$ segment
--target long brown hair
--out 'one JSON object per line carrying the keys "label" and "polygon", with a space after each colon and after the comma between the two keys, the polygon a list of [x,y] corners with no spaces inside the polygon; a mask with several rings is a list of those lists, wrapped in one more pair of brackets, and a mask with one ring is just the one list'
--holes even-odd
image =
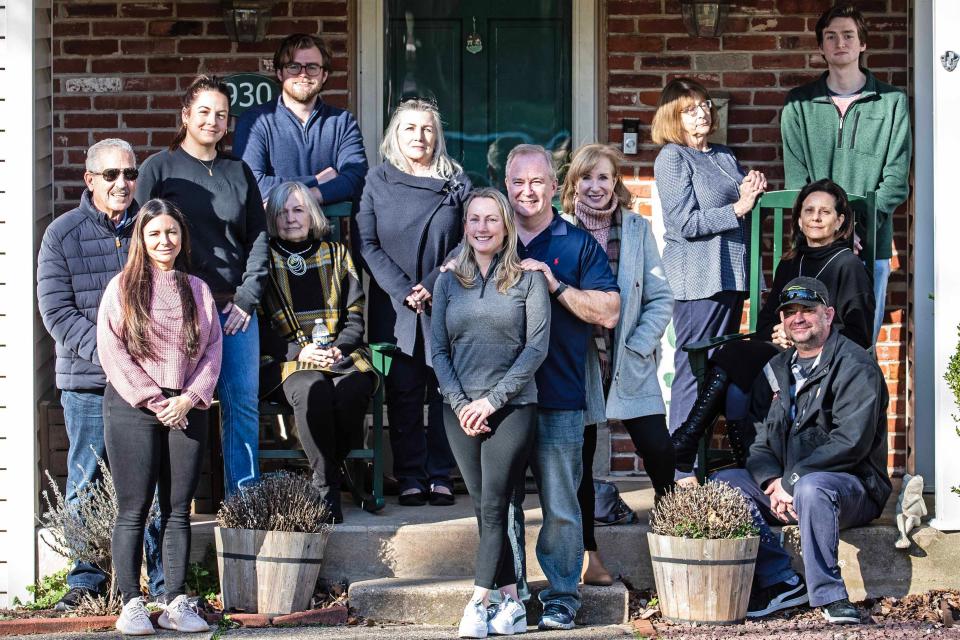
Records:
{"label": "long brown hair", "polygon": [[[218,92],[226,96],[229,105],[230,99],[229,87],[216,76],[199,75],[194,79],[181,98],[182,109],[189,111],[198,95],[203,92],[208,91]],[[181,120],[181,125],[169,146],[169,151],[174,151],[180,147],[187,135],[186,122]],[[224,149],[224,135],[216,144],[216,150],[222,153]]]}
{"label": "long brown hair", "polygon": [[154,267],[147,253],[143,227],[153,220],[164,215],[172,217],[179,224],[181,235],[181,249],[174,263],[175,274],[186,332],[186,339],[183,350],[191,358],[195,358],[199,353],[200,331],[197,307],[189,280],[190,262],[190,242],[189,229],[182,213],[173,203],[160,199],[150,199],[139,211],[132,234],[129,256],[119,282],[121,306],[123,315],[122,336],[128,351],[135,360],[149,360],[155,356],[149,340],[150,327],[153,323],[150,312],[153,289],[152,277]]}
{"label": "long brown hair", "polygon": [[614,172],[614,182],[613,197],[617,198],[620,204],[625,207],[630,207],[631,195],[624,183],[620,169],[623,159],[619,151],[612,147],[604,144],[594,143],[580,147],[574,153],[561,190],[561,204],[564,212],[570,214],[574,213],[578,182],[581,177],[593,171],[599,162],[604,158],[610,161]]}
{"label": "long brown hair", "polygon": [[799,253],[800,247],[806,245],[806,238],[801,230],[800,219],[804,201],[813,193],[820,192],[826,193],[834,198],[836,212],[845,218],[834,235],[833,241],[844,240],[849,242],[853,233],[854,214],[846,193],[843,188],[828,178],[825,178],[805,185],[799,192],[792,209],[791,242],[789,250],[781,258],[785,260],[791,259]]}

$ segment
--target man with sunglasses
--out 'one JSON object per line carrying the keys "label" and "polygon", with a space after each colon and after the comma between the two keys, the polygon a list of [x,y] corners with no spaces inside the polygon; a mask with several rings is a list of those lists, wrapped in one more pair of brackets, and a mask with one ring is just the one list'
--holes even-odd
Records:
{"label": "man with sunglasses", "polygon": [[255,175],[262,196],[266,201],[271,190],[286,181],[297,181],[306,185],[320,204],[359,199],[368,167],[361,134],[355,118],[351,113],[325,103],[319,95],[330,73],[331,57],[328,50],[318,37],[306,34],[293,34],[282,40],[274,56],[273,63],[276,76],[282,87],[281,95],[275,100],[246,111],[238,121],[234,136],[233,152],[247,163]]}
{"label": "man with sunglasses", "polygon": [[[770,360],[753,390],[751,412],[757,432],[747,458],[746,469],[723,470],[713,477],[737,487],[750,500],[755,525],[760,529],[760,545],[747,617],[759,617],[805,603],[821,607],[823,618],[832,623],[860,623],[859,610],[850,603],[838,565],[839,530],[865,524],[879,516],[892,490],[887,471],[886,384],[878,366],[862,347],[831,329],[834,313],[826,287],[815,278],[801,277],[791,280],[783,290],[778,308],[786,335],[793,346]],[[791,568],[791,560],[767,524],[799,524],[806,584]]]}
{"label": "man with sunglasses", "polygon": [[[44,326],[55,340],[56,362],[56,387],[61,390],[61,401],[68,440],[66,502],[76,502],[79,488],[99,479],[98,458],[106,459],[103,430],[102,403],[106,379],[98,357],[95,326],[99,304],[106,285],[125,265],[134,219],[138,209],[134,196],[138,171],[132,146],[122,139],[106,139],[91,146],[87,152],[84,179],[86,185],[78,207],[59,216],[47,228],[42,239],[37,268],[37,299]],[[67,576],[68,591],[54,608],[62,611],[74,609],[88,595],[105,594],[108,579],[100,567],[80,561]],[[154,520],[146,529],[144,541],[152,596],[157,597],[164,593],[164,579],[160,561],[159,524]]]}

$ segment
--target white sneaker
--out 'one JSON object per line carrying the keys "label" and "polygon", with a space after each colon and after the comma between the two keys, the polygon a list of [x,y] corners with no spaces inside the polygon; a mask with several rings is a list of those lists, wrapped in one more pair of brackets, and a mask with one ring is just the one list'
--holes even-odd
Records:
{"label": "white sneaker", "polygon": [[124,605],[115,625],[117,630],[124,635],[153,635],[155,631],[150,619],[148,612],[141,597],[138,597],[131,600]]}
{"label": "white sneaker", "polygon": [[527,622],[526,613],[524,605],[508,595],[504,595],[504,598],[497,608],[494,614],[488,621],[488,633],[500,635],[510,635],[520,633],[525,633],[527,629]]}
{"label": "white sneaker", "polygon": [[466,606],[458,628],[458,637],[463,638],[486,638],[488,633],[488,617],[487,610],[484,606],[481,600],[471,600]]}
{"label": "white sneaker", "polygon": [[183,632],[204,632],[209,631],[209,625],[199,613],[194,605],[190,603],[186,595],[179,595],[172,601],[161,614],[158,620],[158,625],[164,629],[177,630]]}

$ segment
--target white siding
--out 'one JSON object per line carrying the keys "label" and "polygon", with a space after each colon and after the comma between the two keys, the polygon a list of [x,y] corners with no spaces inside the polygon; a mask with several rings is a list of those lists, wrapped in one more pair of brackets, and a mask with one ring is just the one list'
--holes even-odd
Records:
{"label": "white siding", "polygon": [[49,373],[40,367],[49,359],[49,344],[41,340],[34,293],[35,258],[41,232],[51,212],[52,164],[51,94],[51,0],[0,2],[0,607],[7,606],[14,596],[27,597],[25,587],[36,579],[35,521],[37,486],[36,408],[40,389],[49,384]]}

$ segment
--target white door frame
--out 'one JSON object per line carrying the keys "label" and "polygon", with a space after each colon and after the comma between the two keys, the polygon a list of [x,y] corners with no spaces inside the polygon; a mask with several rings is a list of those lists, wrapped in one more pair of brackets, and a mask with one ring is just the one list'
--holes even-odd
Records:
{"label": "white door frame", "polygon": [[[933,130],[929,140],[918,139],[918,147],[929,144],[933,159],[933,218],[934,302],[936,309],[934,320],[934,339],[935,357],[933,370],[935,390],[935,474],[936,516],[930,524],[942,530],[960,530],[960,497],[951,492],[951,487],[960,485],[960,437],[956,432],[953,416],[960,412],[943,377],[950,356],[957,348],[960,319],[960,299],[957,295],[957,284],[960,280],[960,261],[956,260],[956,240],[960,235],[960,217],[956,212],[956,204],[960,191],[956,174],[955,143],[960,137],[960,123],[956,118],[956,105],[960,104],[960,68],[948,73],[940,63],[939,56],[948,49],[960,53],[960,3],[955,0],[934,0],[931,20],[933,49],[927,53],[928,62],[932,64]],[[918,11],[926,3],[918,2]]]}
{"label": "white door frame", "polygon": [[[384,84],[383,60],[385,31],[384,14],[384,0],[364,0],[358,4],[358,46],[359,74],[358,117],[368,161],[372,167],[380,163],[379,146],[385,125],[382,111]],[[572,0],[572,117],[573,137],[571,149],[598,139],[598,12],[597,0]]]}

